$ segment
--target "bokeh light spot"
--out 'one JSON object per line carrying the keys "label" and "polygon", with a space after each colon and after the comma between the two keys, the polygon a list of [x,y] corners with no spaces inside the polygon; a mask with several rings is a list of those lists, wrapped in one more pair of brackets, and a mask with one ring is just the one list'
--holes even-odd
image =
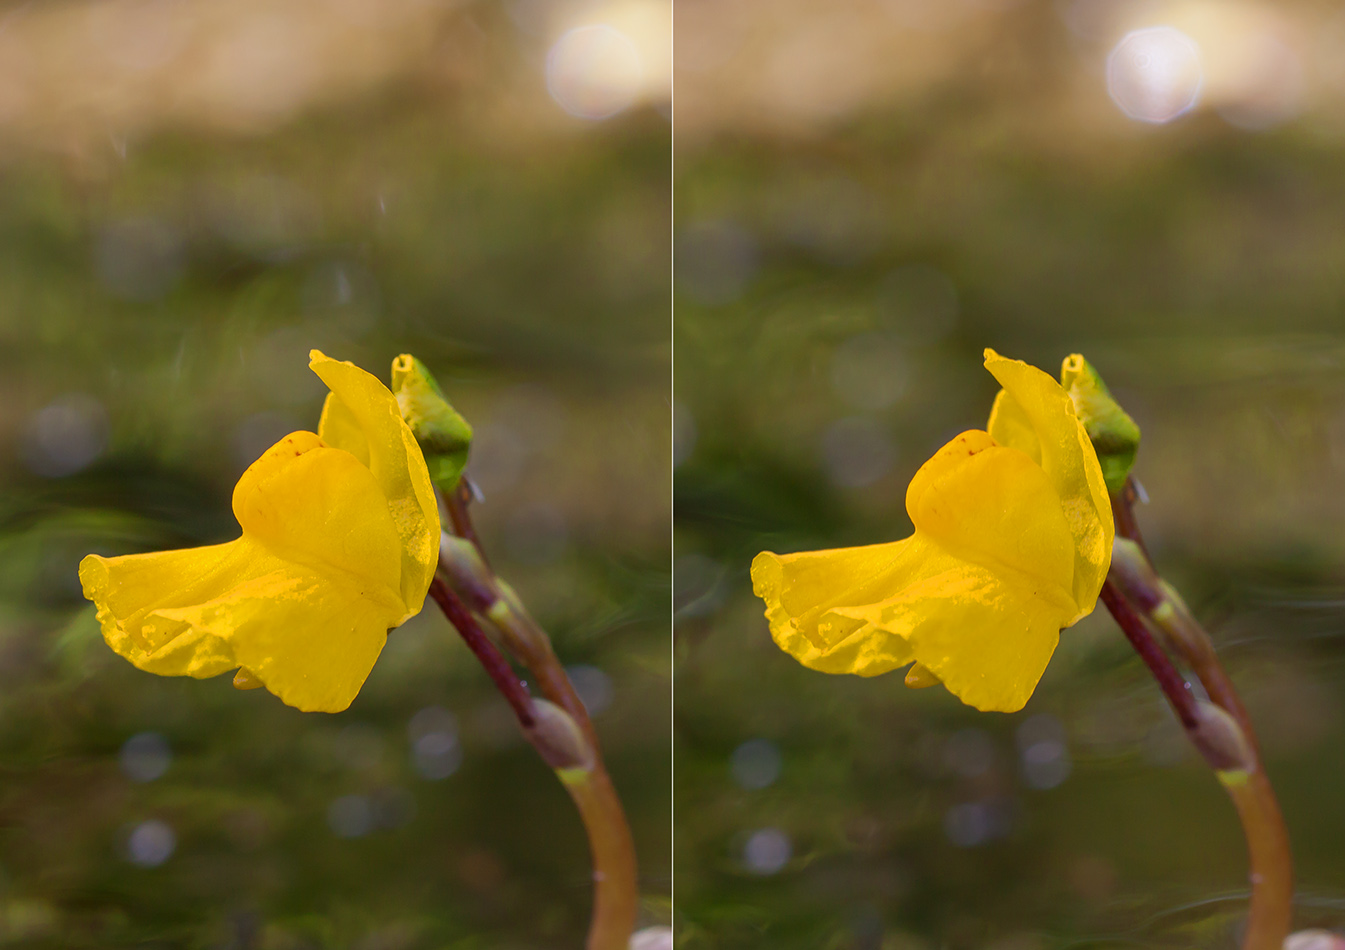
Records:
{"label": "bokeh light spot", "polygon": [[374,807],[366,796],[354,794],[339,797],[332,802],[328,809],[327,816],[329,827],[339,838],[357,838],[369,833],[374,828]]}
{"label": "bokeh light spot", "polygon": [[991,836],[991,827],[989,811],[983,803],[972,802],[955,805],[946,812],[944,822],[945,832],[951,843],[958,847],[967,848],[974,847],[985,842]]}
{"label": "bokeh light spot", "polygon": [[673,933],[671,927],[655,926],[642,929],[631,936],[628,950],[673,950]]}
{"label": "bokeh light spot", "polygon": [[778,828],[764,828],[751,834],[744,845],[742,858],[744,866],[752,873],[765,876],[777,873],[785,867],[792,856],[793,849],[790,837]]}
{"label": "bokeh light spot", "polygon": [[23,459],[29,469],[40,476],[58,478],[69,476],[85,469],[103,453],[108,444],[108,427],[107,416],[102,404],[92,397],[82,393],[73,393],[58,398],[32,415],[27,424],[22,447]]}
{"label": "bokeh light spot", "polygon": [[1015,736],[1020,758],[1020,771],[1023,781],[1028,787],[1041,790],[1057,787],[1068,778],[1072,770],[1072,764],[1068,750],[1064,725],[1054,716],[1044,713],[1030,717],[1019,726]]}
{"label": "bokeh light spot", "polygon": [[585,119],[600,120],[618,114],[632,105],[644,84],[644,63],[638,47],[629,36],[606,23],[576,27],[563,34],[551,48],[546,61],[547,88],[554,100],[569,114]]}
{"label": "bokeh light spot", "polygon": [[412,763],[416,773],[428,781],[440,781],[456,773],[461,766],[463,755],[458,736],[458,723],[452,712],[437,706],[431,706],[421,709],[408,723],[408,734],[412,744]]}
{"label": "bokeh light spot", "polygon": [[1191,37],[1171,26],[1157,26],[1128,32],[1113,49],[1107,60],[1107,89],[1114,103],[1129,117],[1140,121],[1157,124],[1167,123],[1192,109],[1198,101],[1203,81],[1200,49]]}
{"label": "bokeh light spot", "polygon": [[143,732],[130,737],[121,747],[119,761],[122,772],[133,781],[144,783],[153,781],[164,775],[171,764],[172,754],[167,740],[161,735],[155,732]]}
{"label": "bokeh light spot", "polygon": [[131,863],[144,868],[151,868],[160,866],[170,858],[176,849],[176,836],[172,828],[162,820],[152,819],[140,823],[131,830],[126,842],[126,857]]}
{"label": "bokeh light spot", "polygon": [[766,739],[753,739],[740,744],[732,753],[730,763],[733,779],[739,787],[749,790],[759,790],[772,785],[779,777],[782,767],[782,757],[777,745]]}
{"label": "bokeh light spot", "polygon": [[458,771],[462,762],[462,751],[457,738],[453,735],[441,732],[432,732],[418,738],[413,745],[413,765],[418,774],[423,778],[430,781],[439,781],[449,777]]}

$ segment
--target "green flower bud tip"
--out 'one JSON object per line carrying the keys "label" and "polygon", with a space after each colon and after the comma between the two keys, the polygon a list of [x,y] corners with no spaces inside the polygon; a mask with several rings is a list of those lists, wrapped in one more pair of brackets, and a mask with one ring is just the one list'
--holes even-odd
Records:
{"label": "green flower bud tip", "polygon": [[1140,438],[1139,428],[1112,396],[1102,379],[1082,355],[1072,354],[1062,363],[1061,384],[1071,397],[1076,411],[1095,448],[1109,492],[1115,494],[1121,490],[1134,464]]}
{"label": "green flower bud tip", "polygon": [[455,488],[466,465],[473,433],[470,425],[447,401],[433,376],[421,362],[409,354],[402,354],[392,363],[391,388],[396,398],[403,418],[411,429],[423,452],[431,478],[441,491],[448,492]]}

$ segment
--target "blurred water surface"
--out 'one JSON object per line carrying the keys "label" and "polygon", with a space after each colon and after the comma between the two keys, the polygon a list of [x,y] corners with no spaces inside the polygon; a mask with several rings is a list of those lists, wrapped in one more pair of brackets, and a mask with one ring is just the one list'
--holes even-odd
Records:
{"label": "blurred water surface", "polygon": [[1299,860],[1298,925],[1345,926],[1345,820],[1338,803],[1345,762],[1345,299],[1339,222],[1345,213],[1338,5],[1077,0],[943,3],[683,0],[677,6],[675,510],[677,906],[686,948],[990,948],[1235,946],[1246,892],[1244,847],[1230,803],[1186,746],[1159,693],[1104,612],[1068,630],[1037,694],[1018,715],[976,714],[941,690],[907,691],[896,674],[868,680],[809,672],[772,645],[747,573],[753,555],[878,542],[908,535],[904,490],[917,467],[956,432],[984,425],[996,386],[980,365],[986,345],[1054,372],[1066,354],[1084,352],[1144,430],[1137,472],[1151,499],[1138,513],[1159,564],[1206,622],[1257,723]]}
{"label": "blurred water surface", "polygon": [[[106,649],[75,577],[79,557],[219,542],[237,535],[228,500],[236,477],[279,436],[316,425],[324,387],[306,368],[312,346],[386,377],[392,357],[410,350],[429,365],[479,434],[471,468],[484,494],[477,521],[495,563],[550,630],[591,704],[634,828],[642,865],[646,924],[666,922],[668,886],[668,156],[667,3],[237,3],[118,1],[3,5],[0,20],[0,944],[30,947],[408,948],[577,946],[587,924],[590,873],[582,829],[562,789],[527,746],[476,664],[432,608],[397,630],[355,705],[337,716],[299,714],[263,691],[141,674]],[[571,29],[599,26],[620,35],[616,67],[607,48],[571,54],[549,74],[576,95],[616,104],[600,118],[571,115],[548,89],[548,53]]]}

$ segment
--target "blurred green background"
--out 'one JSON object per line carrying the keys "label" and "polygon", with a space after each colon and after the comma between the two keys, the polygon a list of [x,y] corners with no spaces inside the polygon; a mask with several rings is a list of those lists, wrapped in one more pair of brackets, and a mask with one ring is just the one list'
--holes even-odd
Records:
{"label": "blurred green background", "polygon": [[[894,540],[910,533],[903,495],[913,471],[959,430],[984,426],[996,385],[980,364],[986,345],[1055,373],[1067,353],[1084,352],[1144,430],[1137,472],[1151,499],[1138,513],[1159,565],[1209,626],[1257,724],[1298,856],[1297,926],[1345,926],[1345,412],[1345,189],[1338,5],[1061,2],[678,3],[675,228],[675,749],[676,897],[680,947],[1041,950],[1058,947],[1235,946],[1247,889],[1244,845],[1230,802],[1186,745],[1160,694],[1104,610],[1068,630],[1039,690],[1021,714],[977,714],[940,689],[906,691],[899,673],[868,680],[810,672],[773,646],[747,573],[753,555]],[[1176,60],[1113,55],[1129,31],[1156,25],[1181,31],[1200,57],[1155,75],[1142,69]],[[1189,105],[1189,68],[1204,76]],[[1135,121],[1121,107],[1170,121]]]}
{"label": "blurred green background", "polygon": [[277,437],[316,424],[324,388],[306,367],[311,346],[386,378],[392,357],[409,350],[426,362],[478,433],[471,470],[485,495],[475,517],[494,562],[550,632],[590,706],[633,826],[641,863],[644,925],[669,916],[669,125],[655,62],[634,82],[557,46],[573,26],[625,22],[627,44],[604,33],[620,64],[668,31],[666,3],[571,7],[562,4],[393,2],[112,3],[6,4],[0,15],[0,918],[0,945],[30,947],[318,948],[575,947],[583,941],[591,894],[584,832],[561,786],[519,737],[507,708],[434,606],[395,632],[359,699],[342,715],[299,714],[264,691],[144,675],[106,649],[75,575],[80,557],[211,543],[237,536],[228,501],[237,475]]}

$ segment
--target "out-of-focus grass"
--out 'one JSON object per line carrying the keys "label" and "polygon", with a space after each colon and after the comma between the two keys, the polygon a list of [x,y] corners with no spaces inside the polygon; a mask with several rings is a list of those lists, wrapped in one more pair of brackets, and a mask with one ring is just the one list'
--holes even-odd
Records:
{"label": "out-of-focus grass", "polygon": [[[1160,566],[1208,623],[1258,726],[1299,859],[1299,926],[1345,923],[1345,828],[1335,791],[1345,760],[1345,644],[1341,592],[1345,574],[1345,338],[1340,317],[1338,145],[1318,115],[1264,133],[1241,132],[1208,113],[1159,129],[1081,118],[1084,108],[1111,109],[1093,59],[1063,26],[1071,5],[1037,3],[997,13],[996,44],[927,83],[782,133],[769,116],[723,119],[734,97],[678,99],[711,118],[678,163],[675,504],[677,905],[685,948],[1034,948],[1074,946],[1233,946],[1246,890],[1244,846],[1227,797],[1185,746],[1157,691],[1104,612],[1068,630],[1038,692],[1020,715],[976,714],[939,689],[911,693],[896,674],[871,680],[811,673],[773,646],[747,574],[753,555],[892,540],[910,533],[903,495],[913,471],[954,433],[984,425],[996,384],[980,367],[983,346],[1055,371],[1068,352],[1087,354],[1144,430],[1137,471],[1152,500],[1138,512]],[[758,59],[824,53],[823,44],[769,45],[781,22],[742,29],[734,41]],[[737,58],[700,85],[746,83]],[[877,33],[899,28],[854,6]],[[902,42],[957,45],[955,32]]]}
{"label": "out-of-focus grass", "polygon": [[[587,925],[590,869],[582,829],[563,790],[525,744],[485,677],[433,607],[397,630],[355,705],[337,716],[299,714],[263,691],[235,692],[226,677],[203,682],[158,678],[133,669],[104,646],[75,574],[80,556],[217,542],[236,534],[228,498],[239,472],[280,434],[316,425],[323,389],[306,367],[311,346],[386,377],[392,357],[409,350],[426,362],[479,433],[472,467],[485,495],[476,519],[498,570],[518,588],[601,709],[595,719],[636,833],[649,923],[666,919],[669,863],[667,281],[668,124],[646,109],[598,125],[569,120],[529,127],[528,112],[500,111],[502,84],[546,97],[538,75],[521,78],[512,25],[503,10],[487,4],[445,31],[445,42],[473,38],[479,85],[416,81],[360,93],[255,137],[159,130],[98,161],[57,159],[49,152],[11,148],[0,187],[0,944],[30,947],[575,947]],[[162,735],[172,753],[166,773],[134,782],[119,760],[125,740],[143,731]],[[413,716],[433,706],[440,734],[458,738],[428,769],[438,779],[417,768]],[[132,835],[152,821],[165,823],[176,839],[172,854],[152,868],[130,861]]]}

